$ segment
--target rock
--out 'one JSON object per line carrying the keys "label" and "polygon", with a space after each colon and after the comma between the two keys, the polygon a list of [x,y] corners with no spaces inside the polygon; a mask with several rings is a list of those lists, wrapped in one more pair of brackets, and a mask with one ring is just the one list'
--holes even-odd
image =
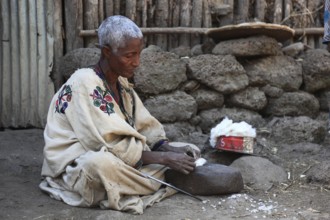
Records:
{"label": "rock", "polygon": [[170,52],[176,54],[180,57],[191,57],[191,51],[190,47],[186,46],[179,46],[179,47],[171,49]]}
{"label": "rock", "polygon": [[250,124],[254,127],[258,127],[262,126],[266,123],[265,122],[261,115],[255,112],[246,109],[230,108],[220,108],[222,109],[213,108],[215,109],[203,110],[198,114],[201,118],[201,121],[199,125],[204,133],[209,133],[211,128],[215,127],[221,120],[222,118],[226,116],[230,119],[231,119],[235,122],[239,122],[244,121]]}
{"label": "rock", "polygon": [[276,39],[270,37],[264,36],[255,36],[251,37],[229,40],[223,41],[217,44],[214,48],[212,52],[213,54],[222,55],[232,55],[236,57],[247,57],[264,56],[268,56],[281,55],[282,53],[279,45]]}
{"label": "rock", "polygon": [[330,87],[330,53],[325,50],[320,49],[317,49],[313,50],[308,50],[304,56],[302,57],[303,59],[302,65],[303,71],[304,84],[304,88],[307,92],[311,92],[312,93],[320,90],[325,89]]}
{"label": "rock", "polygon": [[197,132],[192,132],[184,136],[180,137],[181,138],[176,140],[176,141],[180,141],[194,144],[194,145],[198,146],[202,153],[208,145],[208,140],[209,136],[205,134],[201,133],[203,132],[199,132],[195,131]]}
{"label": "rock", "polygon": [[197,104],[194,98],[186,93],[182,91],[176,91],[170,94],[159,95],[148,99],[144,102],[145,107],[149,110],[151,114],[155,117],[161,122],[166,123],[170,123],[180,121],[184,121],[188,120],[197,113]]}
{"label": "rock", "polygon": [[284,143],[291,144],[303,142],[320,143],[324,140],[326,133],[326,128],[323,124],[318,121],[305,116],[301,116],[297,117],[291,117],[275,118],[267,125],[271,130],[271,134],[272,134],[271,138],[275,140],[279,143]]}
{"label": "rock", "polygon": [[245,184],[255,189],[266,190],[271,187],[273,183],[279,183],[287,181],[287,175],[285,171],[280,167],[274,164],[267,159],[259,157],[253,156],[243,156],[233,162],[230,166],[239,169],[242,175]]}
{"label": "rock", "polygon": [[188,94],[195,91],[200,87],[200,83],[198,81],[194,80],[189,80],[185,82],[180,89],[188,93]]}
{"label": "rock", "polygon": [[172,53],[168,52],[160,51],[153,49],[151,50],[147,48],[142,51],[141,54],[140,67],[136,71],[134,77],[134,81],[137,93],[139,92],[152,95],[169,92],[177,88],[179,85],[187,80],[186,71],[186,66],[185,62],[176,55]]}
{"label": "rock", "polygon": [[97,48],[79,48],[69,52],[62,57],[61,58],[59,62],[58,69],[59,70],[55,70],[55,74],[52,78],[54,79],[55,84],[55,88],[57,91],[75,71],[80,68],[87,67],[91,65],[93,65],[97,63],[99,59],[101,54],[101,50]]}
{"label": "rock", "polygon": [[203,53],[202,45],[200,44],[196,45],[191,49],[191,55],[194,56],[202,55]]}
{"label": "rock", "polygon": [[212,51],[215,46],[216,46],[215,42],[211,39],[207,39],[202,45],[202,50],[204,54],[212,54]]}
{"label": "rock", "polygon": [[300,154],[305,155],[309,155],[309,156],[318,154],[320,151],[322,147],[322,146],[318,144],[305,142],[302,142],[300,143],[295,144],[291,145],[284,145],[280,148],[282,148],[282,152],[284,156],[289,156],[286,154],[292,154],[296,155],[296,156]]}
{"label": "rock", "polygon": [[273,86],[271,86],[268,84],[263,87],[259,89],[264,92],[267,97],[275,98],[279,98],[283,93],[284,92],[283,89]]}
{"label": "rock", "polygon": [[192,95],[195,99],[196,101],[198,106],[198,110],[210,109],[213,108],[222,107],[224,102],[224,96],[220,93],[215,91],[203,89],[199,89],[189,94]]}
{"label": "rock", "polygon": [[143,49],[144,54],[145,53],[160,52],[164,52],[164,50],[162,50],[162,48],[156,45],[149,45],[147,48]]}
{"label": "rock", "polygon": [[228,166],[234,162],[232,161],[234,161],[244,155],[242,154],[231,152],[221,151],[215,148],[210,147],[210,145],[204,149],[204,151],[202,157],[206,159],[209,163],[213,163],[226,165]]}
{"label": "rock", "polygon": [[324,184],[330,185],[330,161],[326,160],[318,164],[315,164],[311,169],[306,172],[307,180],[308,182]]}
{"label": "rock", "polygon": [[186,122],[178,122],[171,124],[165,123],[163,124],[166,135],[169,140],[174,141],[181,141],[181,138],[184,136],[188,135],[193,132],[196,131],[196,128],[190,124]]}
{"label": "rock", "polygon": [[205,196],[214,195],[227,194],[240,192],[244,186],[242,177],[238,169],[218,164],[212,164],[208,163],[203,166],[196,167],[194,171],[187,175],[178,172],[171,169],[166,171],[165,176],[166,181],[183,190],[195,195],[201,195]]}
{"label": "rock", "polygon": [[318,144],[305,142],[300,142],[302,143],[292,144],[284,144],[278,148],[278,154],[283,158],[292,159],[290,158],[295,158],[295,160],[299,160],[298,159],[306,161],[311,159],[315,159],[320,152],[322,148],[322,146]]}
{"label": "rock", "polygon": [[317,94],[317,98],[319,102],[320,106],[320,110],[324,111],[328,111],[330,110],[329,106],[330,108],[330,91],[322,91]]}
{"label": "rock", "polygon": [[262,110],[267,104],[267,99],[264,92],[260,91],[259,88],[255,87],[249,87],[236,93],[231,95],[228,101],[228,103],[235,107],[239,107],[256,111]]}
{"label": "rock", "polygon": [[301,91],[296,92],[290,92],[284,93],[278,98],[268,98],[268,103],[264,112],[269,115],[280,116],[308,116],[314,118],[317,116],[320,107],[317,98],[311,94]]}
{"label": "rock", "polygon": [[286,91],[295,91],[299,90],[303,80],[302,75],[302,69],[301,64],[295,61],[292,57],[286,56],[271,56],[257,59],[249,60],[249,62],[243,64],[244,67],[249,78],[249,82],[250,86],[262,86],[268,84],[272,86],[280,88]]}
{"label": "rock", "polygon": [[225,56],[219,55],[215,55],[205,54],[199,56],[193,57],[189,59],[188,66],[189,76],[194,79],[195,79],[213,89],[219,92],[226,94],[238,91],[248,86],[249,81],[244,69],[237,61],[234,56],[229,55]]}
{"label": "rock", "polygon": [[299,42],[295,43],[294,43],[287,46],[283,48],[282,47],[282,52],[286,55],[288,56],[295,57],[302,53],[304,51],[305,47],[305,45],[303,43]]}

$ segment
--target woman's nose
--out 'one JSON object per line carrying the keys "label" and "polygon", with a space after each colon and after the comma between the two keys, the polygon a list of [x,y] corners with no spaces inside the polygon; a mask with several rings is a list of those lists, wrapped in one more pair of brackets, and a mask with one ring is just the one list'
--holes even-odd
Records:
{"label": "woman's nose", "polygon": [[136,57],[135,55],[132,61],[132,65],[135,67],[138,67],[140,63],[140,57],[138,54]]}

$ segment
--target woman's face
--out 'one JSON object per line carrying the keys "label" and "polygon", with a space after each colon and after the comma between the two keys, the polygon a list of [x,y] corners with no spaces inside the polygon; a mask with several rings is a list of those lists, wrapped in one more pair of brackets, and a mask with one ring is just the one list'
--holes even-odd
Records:
{"label": "woman's face", "polygon": [[142,50],[143,44],[143,40],[141,39],[134,38],[127,41],[125,46],[126,47],[118,48],[116,52],[113,52],[110,47],[110,52],[108,58],[110,68],[113,73],[115,73],[120,76],[124,77],[129,78],[133,77],[134,73],[134,70],[139,66],[140,62],[140,54]]}

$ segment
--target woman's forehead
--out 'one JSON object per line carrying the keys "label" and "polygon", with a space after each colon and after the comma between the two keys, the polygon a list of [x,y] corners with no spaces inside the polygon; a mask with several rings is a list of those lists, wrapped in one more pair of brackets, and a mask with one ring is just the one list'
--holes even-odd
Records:
{"label": "woman's forehead", "polygon": [[141,50],[143,47],[144,43],[142,39],[136,38],[131,38],[133,39],[128,39],[126,42],[124,47],[120,47],[117,49],[123,52],[126,51],[130,51]]}

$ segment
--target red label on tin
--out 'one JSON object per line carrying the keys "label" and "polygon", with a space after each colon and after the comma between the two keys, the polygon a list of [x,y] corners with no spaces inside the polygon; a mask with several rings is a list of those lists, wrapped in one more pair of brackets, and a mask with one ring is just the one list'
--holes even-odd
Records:
{"label": "red label on tin", "polygon": [[222,136],[218,138],[217,148],[222,150],[237,151],[241,152],[243,149],[244,148],[243,143],[243,137],[226,136]]}

